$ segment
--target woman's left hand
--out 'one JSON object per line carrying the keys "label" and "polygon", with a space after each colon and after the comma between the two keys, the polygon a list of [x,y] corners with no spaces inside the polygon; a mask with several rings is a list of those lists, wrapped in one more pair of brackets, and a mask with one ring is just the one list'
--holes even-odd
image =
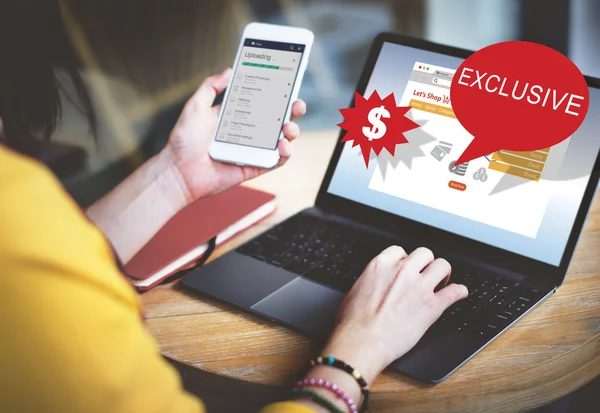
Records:
{"label": "woman's left hand", "polygon": [[[212,195],[237,185],[242,182],[264,173],[269,170],[248,166],[240,166],[214,161],[209,155],[208,151],[217,123],[220,106],[212,106],[215,97],[227,87],[232,73],[231,69],[227,69],[223,73],[209,77],[202,84],[197,91],[188,101],[170,135],[168,143],[163,151],[162,155],[167,157],[174,170],[180,178],[182,188],[189,202],[205,196]],[[289,158],[291,154],[291,143],[299,134],[299,127],[292,121],[284,125],[283,130],[285,138],[280,140],[278,146],[280,160],[277,166],[283,165]],[[299,100],[293,103],[292,112],[292,119],[305,115],[306,107],[304,101]]]}

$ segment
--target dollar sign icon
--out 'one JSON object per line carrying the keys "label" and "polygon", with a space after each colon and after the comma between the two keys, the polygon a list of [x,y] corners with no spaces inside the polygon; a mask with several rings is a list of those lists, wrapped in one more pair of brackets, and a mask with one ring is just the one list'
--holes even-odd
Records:
{"label": "dollar sign icon", "polygon": [[371,128],[367,127],[363,127],[362,131],[365,136],[371,141],[375,139],[379,139],[383,137],[387,130],[385,123],[381,121],[381,118],[390,118],[390,114],[388,110],[385,109],[385,106],[381,106],[372,109],[369,113],[368,118],[369,122],[373,125]]}

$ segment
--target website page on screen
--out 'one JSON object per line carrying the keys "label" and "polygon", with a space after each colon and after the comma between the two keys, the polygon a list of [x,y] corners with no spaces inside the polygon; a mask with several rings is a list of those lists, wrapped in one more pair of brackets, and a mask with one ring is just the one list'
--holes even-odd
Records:
{"label": "website page on screen", "polygon": [[[553,168],[560,168],[569,140],[553,147],[531,152],[500,151],[454,167],[454,162],[471,142],[473,138],[459,123],[452,110],[450,98],[450,85],[456,70],[423,62],[415,62],[399,104],[411,107],[415,118],[425,122],[422,129],[435,139],[420,147],[427,155],[413,160],[411,167],[403,164],[392,170],[388,170],[385,176],[381,173],[374,173],[369,188],[519,234],[535,238],[543,217],[551,190],[552,182],[540,179],[543,173]],[[496,185],[508,175],[518,184],[509,190],[490,195]]]}
{"label": "website page on screen", "polygon": [[[600,127],[600,121],[589,116],[573,136],[557,145],[536,151],[522,152],[504,150],[489,154],[457,166],[453,164],[473,139],[455,117],[450,96],[450,87],[454,74],[463,59],[393,44],[384,44],[365,93],[367,97],[376,89],[382,97],[394,93],[398,105],[412,107],[407,115],[422,126],[406,134],[409,143],[397,146],[398,165],[381,166],[377,159],[366,169],[351,142],[345,145],[329,189],[331,193],[545,262],[558,266],[600,145],[592,130]],[[600,92],[590,89],[590,113],[600,105]]]}
{"label": "website page on screen", "polygon": [[304,45],[251,39],[245,39],[229,93],[216,137],[216,141],[275,150],[281,130],[304,52]]}

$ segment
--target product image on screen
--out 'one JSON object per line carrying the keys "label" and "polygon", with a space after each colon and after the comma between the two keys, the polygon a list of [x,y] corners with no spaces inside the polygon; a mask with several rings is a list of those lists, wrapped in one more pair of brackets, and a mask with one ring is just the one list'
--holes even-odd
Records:
{"label": "product image on screen", "polygon": [[228,96],[224,104],[223,115],[217,132],[216,141],[267,149],[275,149],[286,114],[305,48],[305,45],[250,39],[245,39],[234,73]]}

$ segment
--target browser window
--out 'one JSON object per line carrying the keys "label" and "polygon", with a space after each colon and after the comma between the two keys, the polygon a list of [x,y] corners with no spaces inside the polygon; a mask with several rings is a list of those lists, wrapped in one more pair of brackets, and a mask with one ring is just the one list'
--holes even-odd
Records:
{"label": "browser window", "polygon": [[[549,149],[529,152],[499,151],[455,167],[454,162],[470,143],[473,138],[458,121],[452,109],[450,94],[450,86],[456,70],[418,61],[414,65],[399,103],[402,106],[410,106],[413,118],[423,125],[421,129],[434,139],[420,147],[425,156],[415,158],[410,167],[401,163],[397,168],[387,170],[385,176],[379,167],[374,173],[369,185],[371,189],[477,221],[532,238],[537,236],[552,190],[552,182],[539,179],[551,169],[560,167],[568,145],[568,140]],[[503,180],[515,183],[503,190],[491,192]],[[398,151],[405,150],[399,146]]]}

